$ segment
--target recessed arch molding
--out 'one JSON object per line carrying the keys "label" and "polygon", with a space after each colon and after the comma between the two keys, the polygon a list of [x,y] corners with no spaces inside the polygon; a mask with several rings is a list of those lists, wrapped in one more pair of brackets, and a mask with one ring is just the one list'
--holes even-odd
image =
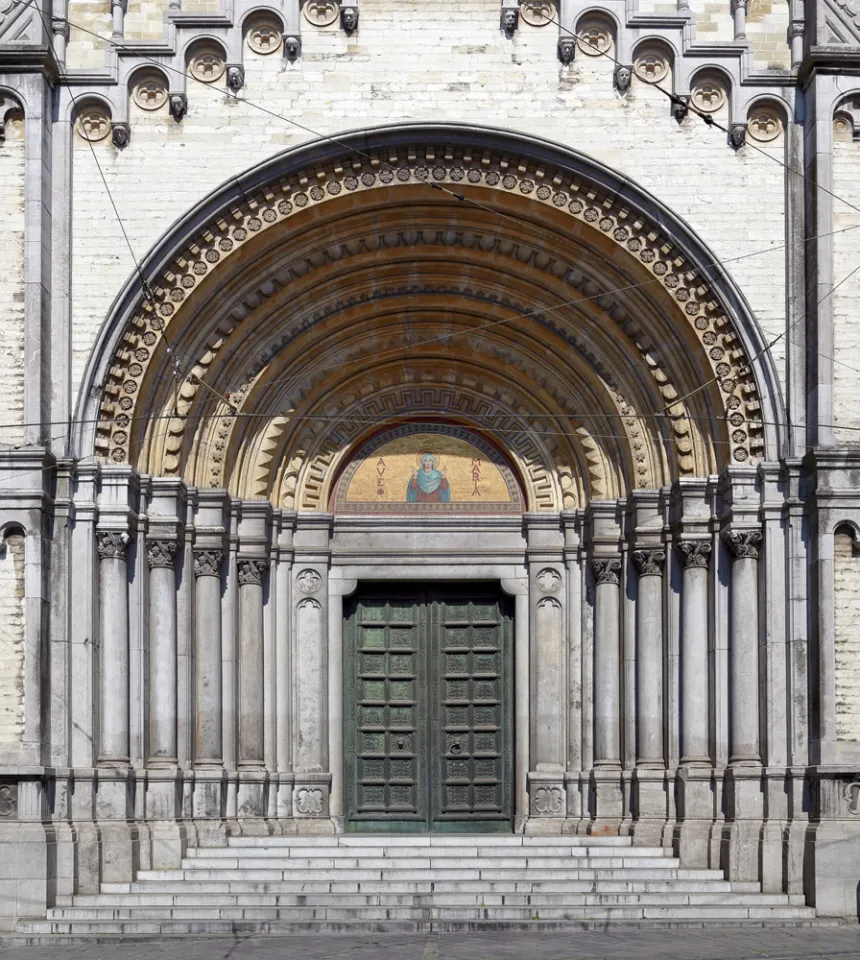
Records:
{"label": "recessed arch molding", "polygon": [[567,148],[509,132],[464,125],[397,125],[321,140],[286,152],[229,181],[176,223],[159,241],[114,303],[89,364],[78,407],[77,452],[142,470],[300,510],[325,510],[333,478],[359,444],[376,430],[413,417],[443,417],[493,438],[520,471],[529,510],[573,509],[592,499],[611,498],[779,455],[784,420],[779,386],[759,328],[741,292],[692,229],[633,182]]}

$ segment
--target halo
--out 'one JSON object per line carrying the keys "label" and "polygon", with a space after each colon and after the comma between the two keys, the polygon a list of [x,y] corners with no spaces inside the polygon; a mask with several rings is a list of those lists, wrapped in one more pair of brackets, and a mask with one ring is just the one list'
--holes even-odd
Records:
{"label": "halo", "polygon": [[438,468],[439,459],[437,455],[431,452],[427,451],[426,452],[422,452],[418,458],[417,463],[418,469],[423,468],[423,461],[428,458],[431,459],[434,469]]}

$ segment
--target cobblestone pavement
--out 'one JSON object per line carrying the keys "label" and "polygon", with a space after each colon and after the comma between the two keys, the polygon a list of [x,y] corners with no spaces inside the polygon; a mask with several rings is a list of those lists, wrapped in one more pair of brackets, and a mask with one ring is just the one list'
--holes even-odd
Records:
{"label": "cobblestone pavement", "polygon": [[653,960],[815,960],[860,960],[860,927],[779,928],[732,928],[588,931],[550,934],[505,933],[416,935],[334,936],[310,936],[195,940],[190,938],[158,941],[36,946],[0,946],[0,960],[196,960],[418,960]]}

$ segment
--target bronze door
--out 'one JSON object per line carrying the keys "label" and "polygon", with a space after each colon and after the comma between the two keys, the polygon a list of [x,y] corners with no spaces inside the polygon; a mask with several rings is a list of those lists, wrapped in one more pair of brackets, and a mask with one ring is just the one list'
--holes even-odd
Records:
{"label": "bronze door", "polygon": [[512,817],[512,679],[510,666],[513,623],[507,599],[494,589],[480,585],[466,589],[411,590],[369,586],[350,601],[345,617],[345,703],[344,720],[347,829],[358,831],[466,831],[511,830]]}

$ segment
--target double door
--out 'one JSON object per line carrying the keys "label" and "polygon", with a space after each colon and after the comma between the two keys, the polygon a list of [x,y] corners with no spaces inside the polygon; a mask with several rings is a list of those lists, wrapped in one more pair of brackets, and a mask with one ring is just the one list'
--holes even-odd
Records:
{"label": "double door", "polygon": [[346,810],[348,831],[507,831],[512,828],[513,752],[511,652],[513,625],[509,602],[496,588],[479,586],[465,589],[454,586],[429,590],[368,586],[351,599],[345,611],[344,637],[345,653],[344,713]]}

